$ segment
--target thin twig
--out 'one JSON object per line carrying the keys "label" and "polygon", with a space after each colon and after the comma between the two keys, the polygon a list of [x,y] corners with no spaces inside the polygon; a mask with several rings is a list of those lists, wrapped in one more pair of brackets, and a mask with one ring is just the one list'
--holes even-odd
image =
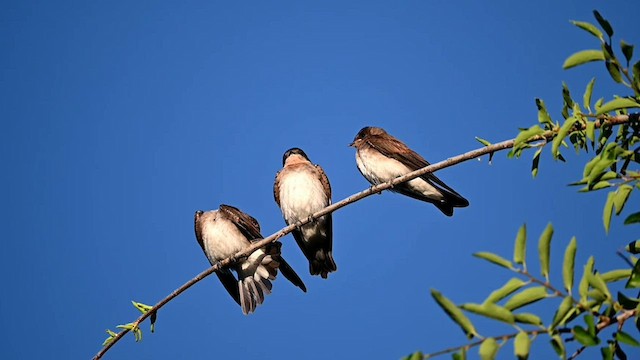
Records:
{"label": "thin twig", "polygon": [[[262,240],[256,242],[232,256],[223,260],[204,271],[175,290],[156,304],[147,312],[138,318],[133,324],[135,328],[150,316],[176,297],[198,282],[220,269],[234,263],[239,259],[248,256],[256,250],[283,237],[299,227],[327,214],[332,213],[337,210],[371,195],[387,190],[399,184],[430,173],[485,155],[511,148],[514,144],[514,139],[504,141],[493,144],[458,155],[398,177],[392,180],[372,187],[352,195],[317,212],[295,224],[290,225],[267,237]],[[98,360],[114,345],[124,337],[130,330],[124,328],[94,356],[93,360]],[[613,125],[629,121],[627,114],[608,118],[606,122]],[[529,142],[551,139],[556,133],[548,131],[542,135],[529,138]],[[600,127],[603,122],[598,122],[595,127]]]}

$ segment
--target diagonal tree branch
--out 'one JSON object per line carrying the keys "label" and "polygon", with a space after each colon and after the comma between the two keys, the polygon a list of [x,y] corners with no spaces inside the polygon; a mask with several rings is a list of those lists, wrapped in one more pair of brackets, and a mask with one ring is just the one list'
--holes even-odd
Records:
{"label": "diagonal tree branch", "polygon": [[[169,302],[195,284],[218,270],[236,262],[241,258],[248,256],[256,250],[283,237],[297,228],[314,220],[374,194],[387,190],[399,184],[429,173],[433,172],[479,157],[514,147],[514,139],[508,140],[486,146],[458,155],[398,177],[392,180],[372,187],[352,195],[317,212],[297,223],[288,226],[240,251],[234,255],[217,263],[184,284],[156,304],[147,312],[139,317],[133,324],[134,330],[141,323]],[[94,356],[94,360],[101,359],[104,354],[131,330],[123,329],[114,337]],[[620,115],[596,121],[596,127],[600,127],[605,123],[612,125],[624,123],[629,121],[629,115]],[[544,134],[530,138],[527,142],[547,141],[555,137],[555,132],[547,130]]]}

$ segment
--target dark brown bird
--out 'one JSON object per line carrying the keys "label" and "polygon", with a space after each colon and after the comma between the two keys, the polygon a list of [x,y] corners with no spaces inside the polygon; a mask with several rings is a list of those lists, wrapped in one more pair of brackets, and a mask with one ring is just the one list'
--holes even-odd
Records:
{"label": "dark brown bird", "polygon": [[[424,167],[431,165],[424,158],[409,148],[402,142],[386,132],[384,129],[376,127],[365,127],[357,133],[351,146],[357,148],[356,157],[357,167],[363,176],[371,183],[375,185],[389,181],[395,178]],[[467,200],[431,173],[429,173],[404,183],[396,185],[390,190],[416,199],[434,204],[438,209],[448,216],[453,216],[453,207],[465,207],[470,204]]]}
{"label": "dark brown bird", "polygon": [[[329,181],[323,169],[318,165],[312,164],[306,154],[300,148],[293,148],[286,151],[283,156],[283,169],[277,173],[274,185],[274,198],[281,210],[286,223],[290,225],[307,218],[314,213],[331,204],[331,189]],[[309,262],[309,270],[311,275],[319,275],[323,278],[327,278],[329,273],[338,270],[332,255],[332,217],[330,213],[306,224],[292,232],[298,245]]]}
{"label": "dark brown bird", "polygon": [[[264,300],[264,296],[271,293],[272,285],[270,281],[276,279],[277,269],[281,270],[284,276],[296,286],[306,292],[306,287],[298,275],[281,256],[281,243],[274,242],[256,251],[227,268],[221,269],[215,272],[225,288],[232,297],[241,307],[244,314],[252,313]],[[200,210],[195,212],[195,230],[196,238],[211,265],[235,254],[248,246],[252,243],[263,238],[260,232],[260,226],[256,219],[232,206],[221,204],[218,210],[204,212]],[[230,268],[238,274],[238,279],[231,273]]]}

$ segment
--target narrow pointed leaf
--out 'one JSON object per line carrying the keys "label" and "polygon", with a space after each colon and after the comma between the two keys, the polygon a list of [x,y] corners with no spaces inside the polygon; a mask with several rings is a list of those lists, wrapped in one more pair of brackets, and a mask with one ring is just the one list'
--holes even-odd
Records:
{"label": "narrow pointed leaf", "polygon": [[621,292],[618,292],[618,295],[617,299],[620,304],[624,309],[628,310],[632,310],[636,308],[640,303],[640,299],[634,298],[630,298]]}
{"label": "narrow pointed leaf", "polygon": [[590,33],[601,40],[601,41],[605,41],[602,33],[596,26],[592,24],[587,22],[577,21],[571,21],[572,24]]}
{"label": "narrow pointed leaf", "polygon": [[609,37],[613,36],[614,32],[609,22],[601,16],[601,14],[596,10],[594,10],[594,16],[600,25],[605,31]]}
{"label": "narrow pointed leaf", "polygon": [[431,289],[431,294],[436,302],[455,323],[459,325],[469,340],[478,334],[477,333],[472,323],[455,304],[439,292],[437,290]]}
{"label": "narrow pointed leaf", "polygon": [[637,241],[630,242],[625,248],[626,251],[633,254],[636,254],[640,253],[640,240],[635,240]]}
{"label": "narrow pointed leaf", "polygon": [[627,98],[617,98],[605,103],[599,108],[597,110],[596,115],[599,115],[626,108],[639,108],[640,104],[634,100]]}
{"label": "narrow pointed leaf", "polygon": [[592,315],[590,314],[584,316],[585,323],[587,324],[587,331],[590,335],[594,336],[596,335],[596,331],[594,319]]}
{"label": "narrow pointed leaf", "polygon": [[514,145],[520,145],[528,140],[533,137],[544,133],[544,131],[539,125],[535,125],[526,130],[522,130],[514,140]]}
{"label": "narrow pointed leaf", "polygon": [[602,279],[605,283],[614,282],[628,279],[631,275],[632,269],[618,269],[620,270],[615,270],[609,271],[600,275]]}
{"label": "narrow pointed leaf", "polygon": [[605,61],[605,56],[601,50],[590,49],[592,50],[583,50],[575,53],[571,55],[567,58],[563,64],[563,69],[569,69],[589,62],[600,61]]}
{"label": "narrow pointed leaf", "polygon": [[574,279],[575,259],[577,248],[577,242],[575,237],[573,237],[567,247],[565,251],[563,266],[563,277],[565,289],[570,295],[572,292],[573,285]]}
{"label": "narrow pointed leaf", "polygon": [[625,286],[625,288],[639,288],[640,286],[640,261],[636,261],[630,277]]}
{"label": "narrow pointed leaf", "polygon": [[551,341],[552,346],[557,355],[562,359],[566,359],[566,351],[564,342],[561,336],[557,334],[552,336]]}
{"label": "narrow pointed leaf", "polygon": [[549,277],[550,267],[550,245],[554,230],[552,225],[553,224],[549,223],[539,238],[538,249],[540,262],[541,272],[544,277],[548,282]]}
{"label": "narrow pointed leaf", "polygon": [[593,273],[594,263],[594,258],[592,255],[588,260],[584,267],[583,274],[579,286],[579,294],[581,298],[581,302],[585,302],[587,298],[589,287],[589,283],[587,279],[587,274]]}
{"label": "narrow pointed leaf", "polygon": [[591,274],[587,274],[587,282],[588,280],[590,286],[597,290],[601,292],[605,295],[607,299],[611,299],[613,297],[612,296],[605,282],[599,273],[589,273]]}
{"label": "narrow pointed leaf", "polygon": [[594,346],[598,344],[600,342],[598,338],[590,334],[583,328],[579,326],[575,326],[572,330],[572,332],[576,340],[585,346]]}
{"label": "narrow pointed leaf", "polygon": [[618,331],[615,336],[616,340],[622,343],[632,346],[636,347],[640,347],[640,342],[639,342],[634,338],[630,335],[622,331]]}
{"label": "narrow pointed leaf", "polygon": [[615,193],[614,200],[613,199],[616,215],[618,215],[622,212],[630,194],[634,187],[624,184],[619,186]]}
{"label": "narrow pointed leaf", "polygon": [[514,353],[517,359],[524,360],[528,359],[530,351],[531,344],[531,340],[527,333],[520,331],[516,336],[514,342]]}
{"label": "narrow pointed leaf", "polygon": [[637,212],[630,215],[625,219],[624,224],[625,225],[633,224],[636,223],[640,223],[640,212]]}
{"label": "narrow pointed leaf", "polygon": [[528,283],[523,281],[518,278],[512,278],[500,288],[492,292],[487,298],[484,303],[496,303],[510,295],[514,292],[518,290],[522,287]]}
{"label": "narrow pointed leaf", "polygon": [[509,269],[513,268],[513,266],[511,262],[499,256],[499,255],[488,252],[478,252],[473,254],[473,256],[483,259],[495,264]]}
{"label": "narrow pointed leaf", "polygon": [[507,302],[504,307],[509,310],[514,310],[524,306],[538,301],[547,297],[546,289],[542,286],[538,287],[534,287],[528,288],[516,294],[510,298]]}
{"label": "narrow pointed leaf", "polygon": [[539,164],[540,156],[542,149],[543,148],[539,148],[534,154],[532,162],[532,177],[534,178],[537,176],[539,168]]}
{"label": "narrow pointed leaf", "polygon": [[484,139],[477,137],[475,137],[476,140],[485,146],[489,146],[492,145],[491,142],[488,141]]}
{"label": "narrow pointed leaf", "polygon": [[552,142],[552,146],[551,150],[554,158],[558,158],[560,145],[561,145],[566,137],[573,128],[577,120],[578,119],[574,117],[569,117],[563,124],[558,133],[554,138]]}
{"label": "narrow pointed leaf", "polygon": [[526,224],[523,224],[520,228],[517,234],[515,241],[514,250],[514,254],[513,259],[516,264],[524,265],[526,261],[526,243],[527,237],[526,228]]}
{"label": "narrow pointed leaf", "polygon": [[617,64],[613,62],[607,61],[606,64],[607,69],[612,79],[617,83],[622,83],[623,81],[621,73],[619,68]]}
{"label": "narrow pointed leaf", "polygon": [[614,352],[613,348],[614,346],[613,342],[609,344],[607,345],[609,346],[603,347],[600,349],[601,351],[602,360],[614,360]]}
{"label": "narrow pointed leaf", "polygon": [[573,307],[573,301],[571,296],[566,296],[563,300],[560,305],[556,311],[551,326],[552,329],[559,325],[564,325],[563,321],[567,316],[569,312]]}
{"label": "narrow pointed leaf", "polygon": [[552,124],[552,121],[550,116],[546,108],[546,106],[543,100],[536,97],[535,101],[538,109],[538,119],[539,123],[548,125]]}
{"label": "narrow pointed leaf", "polygon": [[517,314],[514,314],[514,318],[517,323],[529,324],[534,325],[541,325],[543,324],[542,319],[538,316],[534,314],[528,313],[521,313]]}
{"label": "narrow pointed leaf", "polygon": [[621,45],[621,49],[624,55],[628,65],[631,60],[633,56],[633,54],[634,46],[625,42],[624,40],[621,40],[620,45]]}
{"label": "narrow pointed leaf", "polygon": [[592,147],[595,140],[595,122],[593,121],[587,121],[586,126],[586,134],[587,138],[591,141],[592,145]]}
{"label": "narrow pointed leaf", "polygon": [[583,106],[590,111],[591,111],[591,107],[590,107],[593,89],[595,82],[595,77],[591,79],[586,88],[585,92],[583,96]]}
{"label": "narrow pointed leaf", "polygon": [[459,350],[459,352],[452,354],[452,359],[455,360],[467,360],[467,352],[466,348],[463,348]]}
{"label": "narrow pointed leaf", "polygon": [[603,223],[605,230],[606,233],[608,234],[610,227],[611,220],[613,211],[614,200],[615,196],[615,192],[611,191],[610,193],[609,191],[603,210]]}
{"label": "narrow pointed leaf", "polygon": [[510,324],[514,324],[515,320],[513,313],[507,309],[501,306],[491,303],[478,304],[474,303],[467,303],[460,306],[463,309],[470,312],[489,318],[504,322]]}
{"label": "narrow pointed leaf", "polygon": [[480,358],[483,360],[493,360],[496,356],[499,349],[499,346],[497,342],[494,338],[486,338],[480,346],[479,351]]}

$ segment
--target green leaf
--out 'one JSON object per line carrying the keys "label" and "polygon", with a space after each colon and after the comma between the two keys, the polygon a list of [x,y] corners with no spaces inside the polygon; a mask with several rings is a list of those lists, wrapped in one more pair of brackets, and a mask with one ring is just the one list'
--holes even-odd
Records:
{"label": "green leaf", "polygon": [[532,126],[528,129],[520,131],[518,135],[514,140],[514,146],[519,145],[525,143],[531,138],[535,136],[541,135],[545,132],[544,131],[539,125],[536,125]]}
{"label": "green leaf", "polygon": [[593,316],[590,314],[588,314],[584,316],[585,323],[587,324],[587,331],[590,335],[595,336],[596,336],[596,329]]}
{"label": "green leaf", "polygon": [[484,303],[496,303],[510,295],[514,292],[518,290],[528,283],[523,281],[518,278],[512,278],[500,288],[492,292],[487,298]]}
{"label": "green leaf", "polygon": [[574,277],[575,259],[577,248],[577,242],[575,237],[573,237],[567,247],[565,251],[563,266],[563,277],[565,289],[571,294],[573,285]]}
{"label": "green leaf", "polygon": [[611,219],[613,211],[613,207],[615,195],[615,191],[611,191],[610,193],[609,191],[603,210],[603,222],[606,233],[608,234],[610,227]]}
{"label": "green leaf", "polygon": [[619,186],[615,193],[614,200],[613,199],[614,206],[616,210],[616,215],[620,215],[627,201],[630,194],[634,187],[624,184]]}
{"label": "green leaf", "polygon": [[466,360],[467,358],[466,353],[467,355],[467,349],[465,348],[461,348],[459,351],[459,352],[452,354],[452,359],[455,360]]}
{"label": "green leaf", "polygon": [[432,296],[436,302],[455,323],[459,325],[467,337],[470,339],[478,335],[472,323],[455,304],[439,292],[437,290],[431,289],[430,291]]}
{"label": "green leaf", "polygon": [[636,347],[640,347],[640,342],[639,342],[634,338],[628,334],[620,330],[615,335],[616,340],[622,343],[632,346]]}
{"label": "green leaf", "polygon": [[586,330],[579,326],[575,326],[572,332],[576,340],[585,346],[593,346],[598,345],[600,341],[597,337],[593,336],[586,331]]}
{"label": "green leaf", "polygon": [[606,64],[607,69],[612,79],[617,83],[622,83],[623,81],[621,73],[619,67],[616,63],[609,61],[607,61]]}
{"label": "green leaf", "polygon": [[485,146],[489,146],[493,144],[492,143],[484,139],[477,137],[475,137],[476,140]]}
{"label": "green leaf", "polygon": [[571,296],[566,296],[561,303],[555,313],[552,323],[550,327],[552,329],[560,325],[564,325],[565,319],[570,311],[573,307],[573,301]]}
{"label": "green leaf", "polygon": [[[583,96],[583,106],[591,112],[591,107],[590,107],[593,89],[595,82],[595,77],[591,79],[586,88],[585,92]],[[593,142],[593,137],[591,139]]]}
{"label": "green leaf", "polygon": [[630,277],[625,286],[625,288],[639,288],[640,286],[640,261],[636,261]]}
{"label": "green leaf", "polygon": [[610,24],[607,20],[603,18],[597,10],[594,10],[594,16],[600,25],[605,31],[609,37],[612,37],[614,33],[612,28]]}
{"label": "green leaf", "polygon": [[630,242],[625,248],[626,251],[633,254],[636,254],[640,253],[640,240],[635,240],[637,241]]}
{"label": "green leaf", "polygon": [[607,272],[600,275],[602,279],[605,283],[614,282],[628,279],[631,275],[632,269],[620,269],[616,270],[612,270]]}
{"label": "green leaf", "polygon": [[510,324],[514,324],[515,320],[513,313],[507,309],[501,306],[491,303],[478,304],[474,303],[467,303],[460,306],[460,308],[473,313],[489,318],[504,322]]}
{"label": "green leaf", "polygon": [[589,284],[592,288],[596,289],[601,292],[605,295],[607,299],[611,299],[613,297],[612,296],[605,282],[599,273],[591,273],[587,274],[587,280]]}
{"label": "green leaf", "polygon": [[499,346],[497,342],[494,338],[486,338],[480,346],[479,351],[480,358],[483,360],[493,360],[496,356],[499,349]]}
{"label": "green leaf", "polygon": [[531,340],[526,332],[520,331],[516,336],[514,342],[514,353],[518,360],[524,360],[528,359],[529,354],[531,345]]}
{"label": "green leaf", "polygon": [[591,50],[583,50],[575,53],[571,55],[567,58],[563,64],[563,69],[569,69],[589,62],[600,61],[604,61],[605,57],[602,50],[589,49]]}
{"label": "green leaf", "polygon": [[620,304],[623,308],[624,309],[628,310],[632,310],[636,308],[640,303],[640,299],[634,298],[630,298],[625,295],[621,292],[618,292],[618,296],[617,299]]}
{"label": "green leaf", "polygon": [[496,254],[494,254],[490,252],[478,252],[473,254],[473,256],[479,258],[483,259],[500,266],[510,269],[514,268],[513,267],[512,263]]}
{"label": "green leaf", "polygon": [[634,46],[625,42],[626,41],[622,40],[620,42],[621,49],[624,55],[627,62],[627,67],[633,56]]}
{"label": "green leaf", "polygon": [[526,242],[527,238],[526,229],[526,224],[523,224],[518,231],[515,241],[514,250],[514,254],[513,259],[516,264],[525,265],[526,261]]}
{"label": "green leaf", "polygon": [[633,224],[636,223],[640,223],[640,212],[637,212],[630,215],[625,219],[624,224],[625,225]]}
{"label": "green leaf", "polygon": [[546,298],[547,295],[545,287],[540,286],[538,287],[534,287],[528,288],[516,294],[510,298],[507,302],[504,307],[507,309],[512,311],[519,308]]}
{"label": "green leaf", "polygon": [[422,352],[418,351],[410,355],[405,357],[404,360],[422,360],[424,357]]}
{"label": "green leaf", "polygon": [[517,314],[514,314],[514,318],[517,323],[529,324],[534,325],[542,325],[543,323],[541,319],[541,318],[534,314],[528,313],[521,313]]}
{"label": "green leaf", "polygon": [[549,223],[541,235],[539,239],[538,245],[538,249],[540,262],[541,272],[547,281],[549,280],[550,262],[550,245],[552,236],[554,231],[551,223]]}
{"label": "green leaf", "polygon": [[613,347],[614,349],[614,343],[612,342],[608,344],[608,346],[600,348],[601,352],[602,360],[614,360],[614,352]]}
{"label": "green leaf", "polygon": [[581,303],[586,302],[588,294],[589,287],[589,283],[587,279],[587,274],[593,273],[594,265],[594,258],[592,255],[587,261],[584,267],[583,274],[579,286],[579,294],[581,298]]}
{"label": "green leaf", "polygon": [[539,164],[540,156],[542,149],[543,148],[539,148],[534,154],[532,162],[532,177],[534,178],[537,176],[539,168]]}
{"label": "green leaf", "polygon": [[538,109],[538,119],[539,123],[544,124],[551,125],[552,121],[550,116],[546,108],[546,106],[543,100],[536,97],[535,102]]}
{"label": "green leaf", "polygon": [[595,122],[593,121],[587,121],[586,124],[586,134],[587,138],[591,141],[592,146],[592,148],[595,140]]}
{"label": "green leaf", "polygon": [[592,23],[577,21],[571,21],[572,24],[590,33],[601,40],[601,41],[605,41],[602,33],[596,26],[591,24]]}
{"label": "green leaf", "polygon": [[559,334],[556,334],[552,336],[551,341],[552,346],[554,350],[561,359],[565,359],[566,357],[566,351],[563,339],[562,338]]}
{"label": "green leaf", "polygon": [[627,98],[616,98],[604,104],[597,110],[596,115],[599,115],[626,108],[636,108],[640,107],[639,103],[631,99]]}

